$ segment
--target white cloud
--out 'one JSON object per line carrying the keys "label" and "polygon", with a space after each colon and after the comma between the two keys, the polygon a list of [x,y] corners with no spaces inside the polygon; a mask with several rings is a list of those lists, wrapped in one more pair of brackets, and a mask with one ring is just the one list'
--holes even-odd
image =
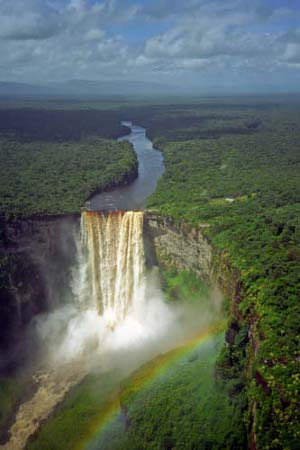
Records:
{"label": "white cloud", "polygon": [[86,32],[86,33],[84,36],[84,40],[87,41],[93,41],[102,39],[105,35],[104,31],[99,29],[93,28]]}
{"label": "white cloud", "polygon": [[222,15],[214,3],[213,7],[205,5],[193,16],[187,15],[178,20],[171,29],[146,41],[144,49],[145,57],[157,62],[159,60],[163,61],[164,69],[168,60],[171,71],[173,66],[180,70],[195,70],[214,66],[217,68],[240,69],[244,63],[247,68],[259,69],[268,65],[276,55],[276,48],[275,43],[279,36],[275,33],[256,33],[248,30],[255,20],[255,13],[250,14],[239,11],[234,11],[227,3],[227,8],[222,10]]}
{"label": "white cloud", "polygon": [[[158,71],[164,80],[189,75],[196,80],[199,76],[218,77],[217,81],[224,77],[230,78],[234,74],[271,72],[278,68],[291,70],[300,64],[300,30],[288,30],[276,25],[295,16],[289,8],[263,8],[260,1],[228,0],[155,0],[140,4],[138,0],[129,3],[125,0],[106,0],[92,2],[84,0],[0,0],[0,79],[11,79],[22,81],[62,80],[72,78],[85,78],[94,79],[127,77],[133,79],[157,79]],[[137,37],[142,36],[138,46],[126,38],[129,32],[133,33],[137,25]],[[153,26],[153,35],[145,40],[141,31],[142,25]]]}
{"label": "white cloud", "polygon": [[284,60],[290,63],[295,63],[300,64],[300,43],[288,43],[286,47],[283,59]]}
{"label": "white cloud", "polygon": [[35,39],[45,39],[50,37],[57,33],[61,26],[61,18],[59,12],[44,2],[39,0],[26,0],[26,7],[24,7],[24,2],[20,0],[14,0],[12,3],[5,0],[0,0],[0,38],[20,40]]}

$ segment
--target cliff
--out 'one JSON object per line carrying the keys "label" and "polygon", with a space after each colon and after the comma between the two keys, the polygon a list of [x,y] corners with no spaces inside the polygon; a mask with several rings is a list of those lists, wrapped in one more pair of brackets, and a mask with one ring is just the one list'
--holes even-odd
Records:
{"label": "cliff", "polygon": [[[210,286],[219,288],[224,296],[229,302],[229,314],[228,327],[226,335],[226,342],[230,345],[234,345],[240,331],[245,327],[244,318],[239,308],[239,306],[243,299],[243,286],[240,280],[240,275],[238,271],[234,269],[224,255],[215,248],[204,235],[203,230],[210,225],[204,224],[200,225],[196,228],[184,222],[179,224],[170,218],[154,213],[148,212],[145,215],[145,229],[146,257],[149,264],[156,263],[162,267],[171,267],[179,270],[191,270]],[[254,353],[257,344],[249,328],[249,333]]]}
{"label": "cliff", "polygon": [[[240,301],[242,288],[239,282],[239,273],[235,270],[221,253],[216,250],[205,236],[203,232],[209,225],[205,224],[201,224],[196,228],[184,222],[180,224],[169,218],[156,213],[146,212],[144,221],[147,259],[149,263],[155,262],[162,266],[173,267],[179,270],[192,270],[198,276],[211,285],[217,285],[222,291],[226,297],[236,301],[237,305]],[[236,309],[236,314],[239,314]]]}
{"label": "cliff", "polygon": [[[247,371],[250,363],[246,360],[247,347],[251,336],[251,347],[255,348],[256,342],[246,319],[240,310],[239,306],[243,299],[244,291],[238,271],[232,267],[226,256],[216,249],[205,235],[204,230],[209,225],[203,224],[196,228],[186,223],[178,223],[171,219],[152,212],[145,212],[145,229],[146,257],[148,264],[156,263],[163,268],[174,268],[179,271],[184,270],[192,271],[209,285],[220,290],[225,298],[228,308],[228,324],[225,336],[225,345],[218,359],[215,370],[216,377],[223,384],[223,388],[227,391],[233,405],[236,405],[237,429],[244,423],[240,420],[248,408],[246,395]],[[247,433],[244,428],[245,440]]]}
{"label": "cliff", "polygon": [[1,331],[0,350],[6,350],[18,341],[25,326],[35,314],[49,310],[63,301],[69,282],[71,266],[76,254],[76,243],[75,236],[78,230],[79,220],[77,216],[63,216],[36,219],[11,221],[1,220],[0,245],[0,261],[1,267],[0,290],[0,325]]}

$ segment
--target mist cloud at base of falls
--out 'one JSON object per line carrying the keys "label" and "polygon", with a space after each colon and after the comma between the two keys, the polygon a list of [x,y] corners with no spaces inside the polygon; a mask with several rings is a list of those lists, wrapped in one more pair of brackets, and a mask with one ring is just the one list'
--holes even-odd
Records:
{"label": "mist cloud at base of falls", "polygon": [[219,313],[219,300],[212,302],[210,310],[204,309],[200,299],[199,304],[171,304],[166,302],[159,283],[158,269],[154,267],[144,278],[141,295],[141,301],[132,305],[125,319],[118,324],[112,329],[110,325],[110,317],[100,316],[95,308],[90,307],[82,311],[79,304],[71,303],[57,309],[51,313],[37,317],[33,325],[35,338],[40,347],[40,353],[51,367],[63,365],[75,361],[81,360],[89,370],[94,368],[102,371],[119,368],[133,369],[158,354],[174,348],[209,326]]}

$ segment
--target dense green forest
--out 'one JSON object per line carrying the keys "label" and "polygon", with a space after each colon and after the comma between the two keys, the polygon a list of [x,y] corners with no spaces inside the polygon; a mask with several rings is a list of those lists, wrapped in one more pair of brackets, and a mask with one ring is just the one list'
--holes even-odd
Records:
{"label": "dense green forest", "polygon": [[[244,319],[242,323],[234,325],[239,329],[244,326],[252,334],[252,343],[246,341],[242,347],[236,342],[224,349],[219,362],[222,371],[229,380],[243,370],[248,373],[247,389],[249,404],[245,414],[246,424],[255,406],[255,429],[259,448],[278,448],[295,449],[299,440],[298,420],[299,364],[299,239],[299,150],[300,136],[299,107],[274,107],[268,106],[259,108],[235,108],[220,117],[218,110],[214,117],[203,123],[200,108],[196,112],[192,123],[184,125],[183,133],[174,126],[167,127],[168,113],[162,114],[162,127],[159,117],[148,119],[151,124],[151,134],[164,153],[166,171],[155,192],[148,201],[148,207],[172,218],[179,222],[186,221],[196,226],[200,223],[210,224],[204,231],[218,252],[239,272],[243,295],[243,300],[238,307]],[[188,111],[179,109],[174,115],[178,124]],[[232,117],[234,133],[228,133],[230,113],[236,117]],[[178,139],[179,135],[194,137],[189,141]],[[249,130],[245,136],[245,128],[239,129],[244,122]],[[208,135],[213,128],[218,131],[208,139]],[[255,124],[249,129],[249,123]]]}
{"label": "dense green forest", "polygon": [[63,141],[76,140],[90,136],[100,136],[104,138],[116,138],[127,133],[129,130],[121,125],[122,116],[119,111],[90,109],[72,109],[69,105],[68,109],[50,109],[42,108],[41,105],[37,108],[8,108],[0,106],[0,135],[16,138],[30,142],[35,141]]}
{"label": "dense green forest", "polygon": [[104,109],[72,108],[72,103],[67,105],[57,103],[53,109],[40,102],[37,107],[8,107],[4,104],[0,109],[0,214],[17,217],[26,217],[34,215],[49,215],[67,213],[78,213],[89,196],[97,191],[106,190],[118,184],[125,184],[137,177],[138,165],[135,153],[128,143],[119,143],[110,139],[128,133],[128,128],[121,125],[122,112]]}
{"label": "dense green forest", "polygon": [[10,216],[19,217],[26,217],[36,215],[52,215],[66,213],[78,213],[86,200],[94,192],[107,189],[119,184],[126,183],[135,178],[137,174],[138,166],[136,155],[131,145],[127,142],[119,142],[92,137],[76,142],[50,143],[41,141],[26,143],[8,139],[0,138],[0,213]]}

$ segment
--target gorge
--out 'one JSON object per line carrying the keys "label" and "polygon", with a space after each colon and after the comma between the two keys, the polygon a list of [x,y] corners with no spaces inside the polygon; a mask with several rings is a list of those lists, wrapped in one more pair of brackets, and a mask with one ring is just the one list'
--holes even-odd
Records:
{"label": "gorge", "polygon": [[[21,400],[20,404],[2,442],[1,448],[6,449],[24,448],[29,438],[34,439],[39,429],[71,389],[83,382],[91,371],[101,373],[118,367],[119,376],[112,384],[112,389],[134,370],[160,353],[164,353],[184,344],[222,318],[221,295],[214,290],[210,292],[211,304],[199,305],[169,304],[165,302],[156,265],[161,260],[158,256],[161,247],[155,244],[154,228],[166,231],[166,226],[154,225],[152,212],[128,211],[130,205],[141,208],[163,170],[161,153],[153,149],[142,129],[135,127],[131,139],[142,150],[151,167],[147,166],[137,151],[141,168],[139,177],[133,184],[107,193],[97,194],[90,199],[81,215],[20,221],[7,224],[3,236],[3,251],[20,256],[19,270],[24,266],[22,285],[11,279],[13,301],[9,315],[15,319],[7,329],[7,342],[17,351],[4,353],[3,362],[8,373],[16,373],[22,387],[31,378],[29,399]],[[210,248],[203,240],[194,241],[194,252],[187,261],[182,250],[186,246],[186,255],[190,253],[188,240],[183,245],[179,236],[177,241],[167,240],[166,252],[177,252],[177,268],[194,272],[210,283]],[[20,370],[15,361],[25,359],[25,369]],[[12,342],[11,335],[22,341],[21,345]],[[102,211],[96,210],[101,205]]]}

